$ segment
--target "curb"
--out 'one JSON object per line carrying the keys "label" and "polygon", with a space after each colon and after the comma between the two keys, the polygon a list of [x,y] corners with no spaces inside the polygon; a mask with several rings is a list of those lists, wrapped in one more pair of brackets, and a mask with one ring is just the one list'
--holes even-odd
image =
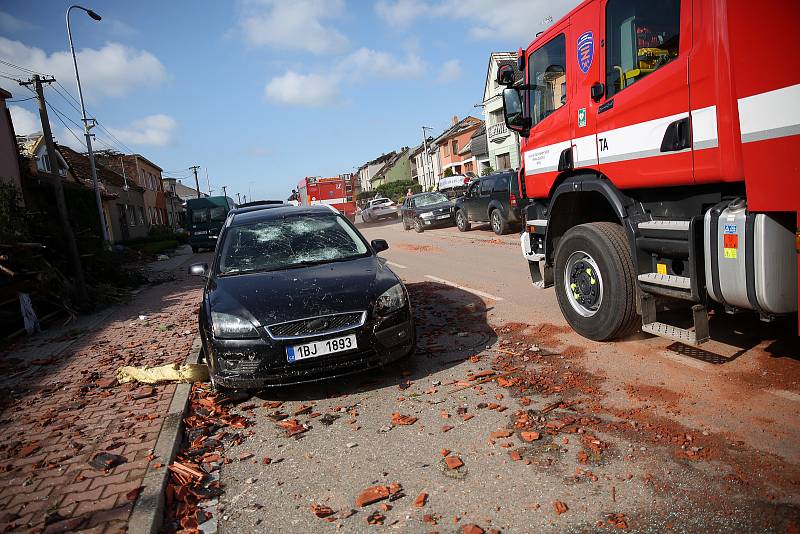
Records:
{"label": "curb", "polygon": [[[164,496],[169,474],[168,466],[175,457],[183,436],[183,420],[187,409],[192,383],[178,383],[167,414],[163,422],[154,450],[154,455],[164,463],[164,467],[158,469],[148,466],[142,484],[142,489],[136,501],[128,521],[128,534],[155,534],[159,532],[162,525],[164,510]],[[201,347],[201,342],[199,336],[194,339],[189,355],[185,363],[198,363]]]}

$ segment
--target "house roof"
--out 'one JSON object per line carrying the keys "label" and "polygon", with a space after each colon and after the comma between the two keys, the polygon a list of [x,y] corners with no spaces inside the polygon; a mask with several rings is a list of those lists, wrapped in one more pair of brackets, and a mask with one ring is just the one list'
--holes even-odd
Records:
{"label": "house roof", "polygon": [[4,100],[12,97],[12,93],[2,88],[0,88],[0,98],[2,98]]}
{"label": "house roof", "polygon": [[391,159],[387,160],[383,166],[370,178],[370,182],[374,181],[375,179],[383,177],[390,169],[394,167],[403,156],[409,154],[410,150],[408,147],[403,147],[400,152],[392,152],[393,156]]}
{"label": "house roof", "polygon": [[159,171],[163,171],[163,169],[162,168],[140,154],[133,154],[129,156],[132,156],[141,160],[155,168]]}
{"label": "house roof", "polygon": [[481,120],[470,115],[459,121],[454,125],[449,128],[433,140],[433,143],[438,143],[442,140],[464,132],[465,131],[479,126],[484,122]]}
{"label": "house roof", "polygon": [[[93,183],[90,165],[88,157],[75,151],[68,147],[61,145],[56,145],[57,149],[67,163],[73,175],[79,181],[88,187],[93,188]],[[101,186],[101,191],[108,192],[105,186],[107,184],[123,188],[126,184],[125,178],[121,175],[96,161],[95,166],[98,180]],[[129,188],[136,191],[144,191],[144,188],[137,185],[131,179],[126,182]]]}

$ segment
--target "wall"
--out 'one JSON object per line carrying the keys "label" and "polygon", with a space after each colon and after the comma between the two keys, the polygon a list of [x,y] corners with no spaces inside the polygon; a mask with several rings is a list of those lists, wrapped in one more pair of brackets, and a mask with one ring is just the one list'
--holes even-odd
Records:
{"label": "wall", "polygon": [[[463,131],[457,135],[440,140],[439,153],[443,173],[448,168],[453,168],[454,175],[464,172],[462,161],[470,161],[471,155],[465,158],[452,151],[452,142],[456,139],[458,148],[456,152],[463,149],[470,140],[471,136],[479,126],[476,124],[473,128]],[[445,151],[445,143],[448,148]],[[460,168],[457,172],[456,168]]]}
{"label": "wall", "polygon": [[19,198],[22,198],[22,188],[17,146],[10,114],[5,104],[5,95],[12,96],[8,93],[4,91],[0,93],[0,182],[11,184],[20,192]]}

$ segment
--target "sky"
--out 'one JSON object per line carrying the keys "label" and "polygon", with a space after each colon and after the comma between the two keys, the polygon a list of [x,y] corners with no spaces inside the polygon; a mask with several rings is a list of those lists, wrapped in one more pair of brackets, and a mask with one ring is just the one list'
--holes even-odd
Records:
{"label": "sky", "polygon": [[[139,153],[192,187],[191,165],[200,165],[201,189],[220,194],[224,184],[230,197],[240,192],[253,199],[284,199],[303,176],[329,176],[350,172],[386,152],[421,143],[423,124],[443,132],[454,115],[483,117],[480,107],[490,52],[523,48],[541,31],[577,4],[578,0],[354,0],[110,1],[86,0],[103,18],[98,23],[79,10],[71,11],[72,31],[88,114],[97,119],[95,148]],[[12,79],[27,79],[31,74],[7,63],[55,77],[59,83],[45,87],[52,127],[57,142],[84,150],[76,86],[63,16],[70,2],[4,0],[0,5],[0,63],[0,86],[13,94],[8,104],[18,135],[41,130],[32,93]]]}

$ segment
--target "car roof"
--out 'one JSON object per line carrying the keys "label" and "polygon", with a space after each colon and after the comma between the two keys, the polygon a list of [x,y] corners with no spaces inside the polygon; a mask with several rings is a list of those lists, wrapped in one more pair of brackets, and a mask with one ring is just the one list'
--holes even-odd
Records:
{"label": "car roof", "polygon": [[282,201],[256,201],[258,202],[249,203],[241,205],[230,211],[235,214],[240,213],[244,213],[261,210],[270,209],[278,207],[288,206],[288,204]]}
{"label": "car roof", "polygon": [[295,206],[288,204],[281,205],[261,206],[260,209],[252,209],[236,210],[232,212],[233,216],[230,226],[236,226],[271,220],[281,219],[288,216],[338,214],[337,211],[326,205],[300,206]]}

